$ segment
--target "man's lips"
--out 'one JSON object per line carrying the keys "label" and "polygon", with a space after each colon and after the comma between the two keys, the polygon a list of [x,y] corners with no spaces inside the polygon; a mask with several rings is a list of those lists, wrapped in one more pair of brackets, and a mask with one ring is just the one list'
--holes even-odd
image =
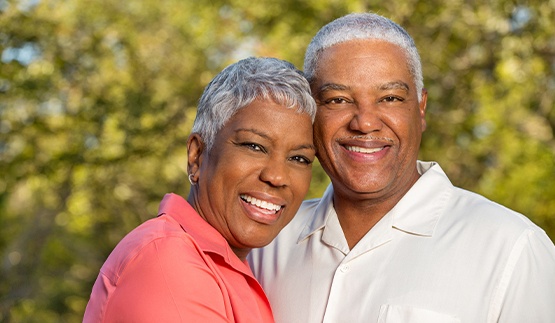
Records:
{"label": "man's lips", "polygon": [[356,146],[343,146],[348,150],[354,152],[368,154],[374,153],[382,150],[386,147],[385,146],[374,148],[368,148]]}
{"label": "man's lips", "polygon": [[394,142],[393,140],[386,138],[382,138],[359,136],[353,137],[347,137],[337,140],[337,143],[343,147],[347,150],[352,152],[364,154],[371,154],[379,152],[383,150],[392,146]]}

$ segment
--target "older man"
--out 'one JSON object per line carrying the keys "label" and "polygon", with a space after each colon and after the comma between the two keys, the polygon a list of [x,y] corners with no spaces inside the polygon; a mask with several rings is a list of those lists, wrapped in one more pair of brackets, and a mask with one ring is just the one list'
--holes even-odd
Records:
{"label": "older man", "polygon": [[386,18],[373,14],[351,14],[333,21],[318,32],[307,49],[304,68],[318,107],[314,130],[318,158],[332,182],[321,199],[305,201],[296,217],[281,233],[275,241],[262,250],[254,250],[250,259],[253,270],[269,297],[277,323],[303,322],[555,322],[555,247],[543,231],[524,216],[471,192],[453,186],[437,163],[417,161],[422,134],[426,127],[425,117],[427,94],[424,88],[420,60],[414,41],[403,28]]}

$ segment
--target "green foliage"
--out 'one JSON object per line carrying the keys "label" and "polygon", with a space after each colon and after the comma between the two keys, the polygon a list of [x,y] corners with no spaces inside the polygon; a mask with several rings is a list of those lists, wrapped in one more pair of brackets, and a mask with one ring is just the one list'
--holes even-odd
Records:
{"label": "green foliage", "polygon": [[[303,1],[289,0],[135,1],[0,1],[0,182],[0,322],[80,322],[98,269],[117,242],[136,225],[155,215],[162,194],[172,191],[185,196],[188,191],[185,142],[195,114],[195,105],[206,83],[225,66],[238,59],[251,55],[282,57],[301,67],[305,48],[316,31],[326,22],[352,11],[376,11],[400,23],[414,36],[423,60],[425,84],[429,92],[427,128],[422,147],[422,159],[439,161],[455,184],[483,194],[530,217],[555,239],[555,177],[555,34],[555,2],[532,0],[525,4],[496,0],[483,4],[459,0],[447,2],[406,0],[402,3],[346,0]],[[321,195],[329,180],[317,166],[308,198]]]}

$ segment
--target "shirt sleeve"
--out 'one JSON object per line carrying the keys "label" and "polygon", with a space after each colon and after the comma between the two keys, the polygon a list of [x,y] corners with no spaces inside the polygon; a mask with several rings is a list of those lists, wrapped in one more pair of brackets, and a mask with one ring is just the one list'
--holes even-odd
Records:
{"label": "shirt sleeve", "polygon": [[553,303],[555,299],[555,247],[544,231],[526,231],[516,243],[510,258],[499,288],[500,301],[498,310],[500,314],[498,319],[491,316],[489,322],[505,322],[509,323],[532,322],[552,322],[555,317],[555,307]]}
{"label": "shirt sleeve", "polygon": [[107,304],[105,322],[119,321],[134,322],[228,322],[227,316],[229,312],[224,297],[224,289],[220,288],[220,280],[215,273],[216,269],[192,240],[181,237],[166,237],[155,240],[144,247],[133,260],[129,262],[121,274],[114,292]]}

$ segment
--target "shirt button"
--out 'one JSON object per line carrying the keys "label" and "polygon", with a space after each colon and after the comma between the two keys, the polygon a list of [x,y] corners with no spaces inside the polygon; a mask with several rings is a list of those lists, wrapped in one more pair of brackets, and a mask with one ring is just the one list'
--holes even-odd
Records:
{"label": "shirt button", "polygon": [[345,264],[346,265],[341,265],[339,269],[340,269],[341,272],[346,273],[350,271],[350,266]]}

